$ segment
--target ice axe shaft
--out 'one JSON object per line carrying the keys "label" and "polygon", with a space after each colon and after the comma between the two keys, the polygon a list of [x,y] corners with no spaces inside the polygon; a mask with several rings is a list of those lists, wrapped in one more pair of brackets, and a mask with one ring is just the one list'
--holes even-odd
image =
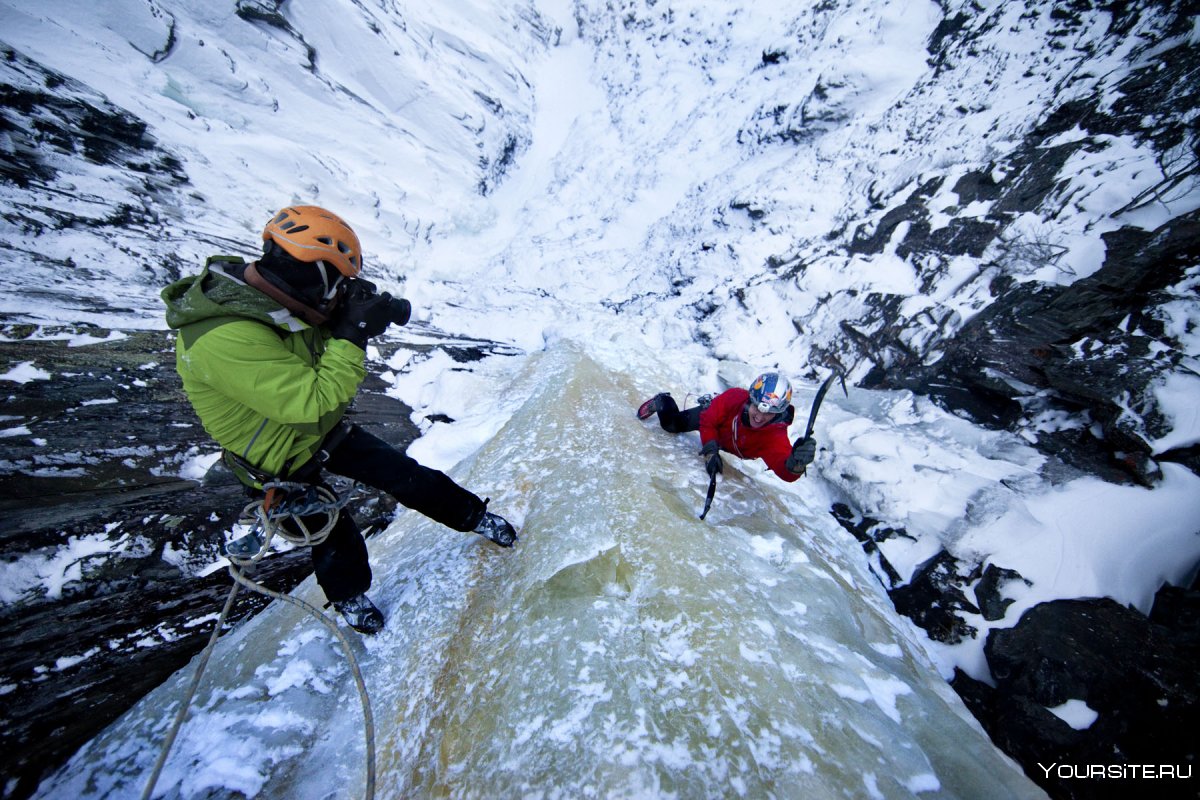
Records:
{"label": "ice axe shaft", "polygon": [[822,402],[828,390],[835,379],[840,378],[841,385],[845,394],[848,396],[848,391],[845,384],[845,380],[840,371],[836,370],[822,383],[815,396],[808,420],[804,439],[812,436],[815,428],[815,421]]}
{"label": "ice axe shaft", "polygon": [[716,478],[716,473],[714,472],[710,477],[710,481],[704,506],[702,511],[699,516],[699,519],[704,520],[710,509],[715,495],[717,479]]}

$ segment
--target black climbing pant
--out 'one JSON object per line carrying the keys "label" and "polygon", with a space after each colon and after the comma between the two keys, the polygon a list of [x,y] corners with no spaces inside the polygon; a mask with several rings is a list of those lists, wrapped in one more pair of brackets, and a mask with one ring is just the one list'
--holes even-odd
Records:
{"label": "black climbing pant", "polygon": [[[323,470],[349,478],[392,495],[399,503],[453,529],[465,532],[473,530],[483,516],[485,503],[440,471],[426,467],[382,440],[356,426],[352,427],[322,463],[317,457],[294,472],[290,479],[311,483],[321,483],[320,475]],[[348,508],[344,508],[326,540],[311,549],[316,579],[330,602],[339,602],[365,592],[371,584],[371,573],[364,539]],[[325,519],[323,514],[303,519],[310,529],[320,528]]]}
{"label": "black climbing pant", "polygon": [[659,425],[667,432],[676,433],[698,431],[700,416],[702,408],[698,406],[681,411],[676,402],[670,395],[661,395],[660,400],[660,408],[658,412]]}

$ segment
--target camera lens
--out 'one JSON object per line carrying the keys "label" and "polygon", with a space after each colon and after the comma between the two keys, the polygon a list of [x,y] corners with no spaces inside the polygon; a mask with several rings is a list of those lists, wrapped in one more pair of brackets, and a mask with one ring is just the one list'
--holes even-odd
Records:
{"label": "camera lens", "polygon": [[390,324],[401,326],[406,325],[411,316],[411,305],[409,301],[403,298],[399,299],[388,297],[387,308]]}

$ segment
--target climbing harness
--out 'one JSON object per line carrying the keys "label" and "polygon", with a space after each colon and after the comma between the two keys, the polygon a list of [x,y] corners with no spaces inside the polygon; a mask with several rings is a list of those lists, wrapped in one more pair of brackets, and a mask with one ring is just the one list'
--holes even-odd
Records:
{"label": "climbing harness", "polygon": [[[226,554],[232,562],[241,566],[252,566],[269,552],[271,538],[276,535],[294,545],[311,547],[323,543],[335,525],[342,509],[347,505],[358,489],[357,483],[341,500],[327,486],[281,481],[263,483],[265,498],[246,504],[239,517],[238,526],[249,527],[249,532],[227,544]],[[326,515],[325,522],[315,530],[311,530],[302,518],[315,516],[319,514]],[[282,523],[291,520],[291,527]]]}
{"label": "climbing harness", "polygon": [[[355,483],[341,500],[327,486],[275,481],[263,484],[266,495],[262,500],[246,504],[237,523],[250,528],[250,532],[226,545],[226,554],[230,562],[228,570],[234,582],[167,737],[142,795],[142,800],[150,800],[169,753],[182,726],[205,669],[240,588],[244,587],[267,597],[283,601],[301,608],[316,618],[330,630],[338,640],[347,659],[358,690],[363,711],[366,748],[366,800],[373,800],[376,780],[375,770],[374,722],[365,682],[349,641],[334,621],[307,602],[272,590],[247,578],[243,570],[254,565],[265,556],[275,535],[293,544],[312,547],[324,541],[336,524],[341,511],[359,489]],[[300,517],[312,517],[318,514],[326,514],[326,522],[313,532]]]}

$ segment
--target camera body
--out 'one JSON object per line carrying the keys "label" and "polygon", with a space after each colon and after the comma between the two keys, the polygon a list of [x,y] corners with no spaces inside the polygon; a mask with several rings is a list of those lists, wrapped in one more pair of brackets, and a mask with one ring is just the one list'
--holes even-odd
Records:
{"label": "camera body", "polygon": [[411,303],[405,299],[392,297],[388,292],[378,293],[377,288],[373,283],[361,278],[357,278],[348,281],[342,300],[343,305],[362,305],[382,303],[389,324],[400,326],[407,324],[411,317]]}

